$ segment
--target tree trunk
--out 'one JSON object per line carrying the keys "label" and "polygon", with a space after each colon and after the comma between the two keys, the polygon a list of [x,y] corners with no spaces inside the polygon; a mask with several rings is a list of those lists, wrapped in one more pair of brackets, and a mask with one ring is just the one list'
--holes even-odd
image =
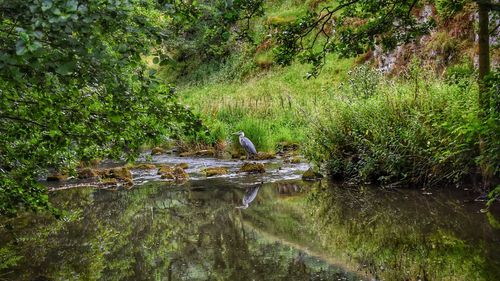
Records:
{"label": "tree trunk", "polygon": [[[491,0],[477,0],[478,7],[479,25],[478,38],[479,52],[478,79],[479,93],[478,97],[479,101],[479,117],[482,121],[486,119],[487,112],[489,105],[489,99],[487,86],[484,79],[486,75],[490,72],[489,43],[489,11],[491,4]],[[485,189],[489,189],[491,182],[491,174],[487,172],[490,170],[487,163],[480,163],[480,167],[482,179],[482,187]],[[480,133],[479,138],[479,153],[483,154],[486,145],[483,137]]]}
{"label": "tree trunk", "polygon": [[479,88],[479,102],[482,112],[488,105],[487,89],[484,82],[484,78],[490,71],[489,43],[489,11],[491,4],[491,0],[482,0],[477,2],[478,3],[479,25],[478,37],[479,53],[479,64],[478,68],[479,74],[478,78]]}

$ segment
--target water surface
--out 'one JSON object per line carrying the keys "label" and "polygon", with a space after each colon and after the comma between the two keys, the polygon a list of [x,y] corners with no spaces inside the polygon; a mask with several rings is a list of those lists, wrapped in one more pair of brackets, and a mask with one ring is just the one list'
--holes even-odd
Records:
{"label": "water surface", "polygon": [[[500,247],[497,215],[481,213],[482,203],[470,201],[472,195],[449,190],[424,194],[420,191],[396,190],[377,190],[367,187],[347,188],[323,182],[305,183],[297,179],[305,166],[295,166],[276,161],[267,162],[268,173],[261,175],[246,175],[237,173],[210,179],[205,178],[199,173],[205,162],[197,158],[190,167],[191,180],[181,186],[159,180],[153,171],[134,171],[135,181],[140,184],[129,190],[106,190],[79,188],[51,192],[52,203],[68,211],[61,221],[46,215],[26,214],[15,220],[2,219],[0,226],[0,280],[376,280],[500,280]],[[238,166],[240,162],[214,162],[219,165]],[[176,158],[158,158],[163,162],[174,162]],[[244,197],[249,208],[241,208]],[[286,174],[280,181],[280,173]]]}

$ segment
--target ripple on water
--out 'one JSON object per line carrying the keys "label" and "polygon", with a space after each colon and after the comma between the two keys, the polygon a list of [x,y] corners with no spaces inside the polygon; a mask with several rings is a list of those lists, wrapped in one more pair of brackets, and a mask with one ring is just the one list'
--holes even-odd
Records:
{"label": "ripple on water", "polygon": [[[181,163],[186,163],[189,167],[185,170],[189,175],[191,181],[206,179],[203,170],[210,167],[223,167],[227,168],[229,172],[224,175],[218,175],[210,178],[223,178],[236,183],[247,184],[251,184],[259,182],[275,182],[279,180],[289,180],[300,179],[303,172],[309,168],[308,163],[300,163],[294,164],[288,163],[284,163],[283,159],[273,159],[269,160],[251,161],[264,164],[267,173],[259,174],[250,174],[238,172],[244,161],[202,157],[180,157],[168,154],[151,156],[153,158],[147,161],[147,155],[142,155],[139,159],[139,163],[145,163],[162,164],[174,166]],[[153,181],[166,181],[157,174],[157,170],[132,170],[135,185],[141,185]]]}

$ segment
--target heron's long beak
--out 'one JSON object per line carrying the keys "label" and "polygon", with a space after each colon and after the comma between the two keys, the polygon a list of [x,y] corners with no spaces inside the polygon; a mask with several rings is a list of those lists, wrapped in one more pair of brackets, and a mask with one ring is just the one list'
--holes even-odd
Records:
{"label": "heron's long beak", "polygon": [[235,133],[232,134],[234,135],[239,135],[241,133],[237,132]]}

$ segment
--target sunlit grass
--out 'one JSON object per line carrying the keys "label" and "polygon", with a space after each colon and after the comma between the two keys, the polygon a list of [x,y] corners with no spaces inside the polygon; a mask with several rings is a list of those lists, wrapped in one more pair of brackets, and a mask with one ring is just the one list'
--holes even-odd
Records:
{"label": "sunlit grass", "polygon": [[318,79],[308,79],[304,78],[310,66],[297,63],[285,68],[275,67],[248,80],[241,82],[211,83],[200,86],[188,86],[180,89],[180,95],[183,103],[187,104],[200,114],[211,131],[210,141],[230,140],[232,132],[242,130],[256,145],[258,150],[273,151],[279,142],[301,143],[307,138],[306,134],[312,112],[330,96],[329,90],[345,79],[348,70],[352,64],[352,59],[336,59],[330,58]]}

